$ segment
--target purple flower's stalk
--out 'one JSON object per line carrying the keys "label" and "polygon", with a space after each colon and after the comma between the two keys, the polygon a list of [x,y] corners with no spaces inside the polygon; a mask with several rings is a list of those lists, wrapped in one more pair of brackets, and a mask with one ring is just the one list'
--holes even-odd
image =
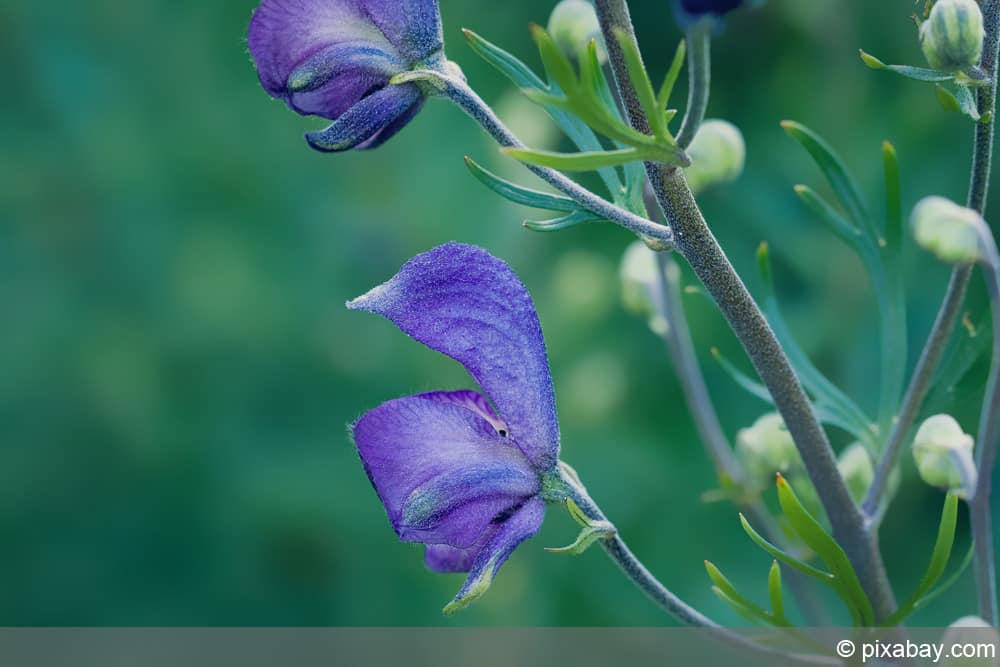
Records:
{"label": "purple flower's stalk", "polygon": [[[745,349],[762,380],[769,390],[801,454],[810,478],[825,509],[835,537],[847,554],[873,604],[877,619],[887,618],[895,610],[895,602],[875,539],[867,532],[863,516],[854,503],[838,471],[833,450],[784,351],[762,313],[708,227],[681,171],[659,163],[647,163],[647,172],[658,201],[675,234],[675,248],[684,256],[716,302]],[[629,81],[627,68],[614,32],[619,30],[635,39],[626,0],[596,0],[596,7],[615,76],[633,127],[642,132],[649,132],[648,121]]]}
{"label": "purple flower's stalk", "polygon": [[705,17],[693,24],[687,31],[687,60],[689,76],[689,90],[687,106],[676,140],[681,149],[688,149],[704,119],[708,104],[711,86],[711,54],[710,41],[715,18]]}
{"label": "purple flower's stalk", "polygon": [[1000,427],[1000,272],[1000,260],[997,256],[997,248],[988,228],[983,231],[988,253],[987,262],[983,267],[990,298],[993,330],[992,359],[979,425],[978,479],[976,490],[969,502],[974,543],[974,569],[976,578],[979,616],[992,626],[997,626],[998,617],[997,588],[990,499],[993,473],[996,459],[998,431]]}
{"label": "purple flower's stalk", "polygon": [[[877,467],[874,479],[863,506],[872,532],[876,530],[886,487],[899,455],[912,430],[958,318],[972,273],[972,265],[959,265],[953,270],[946,293],[911,380],[882,458]],[[997,59],[1000,46],[1000,0],[984,0],[981,4],[984,19],[985,41],[980,67],[989,77],[990,84],[978,89],[978,110],[983,120],[976,125],[974,149],[967,206],[984,215],[986,207],[993,149],[997,83]]]}
{"label": "purple flower's stalk", "polygon": [[[735,456],[723,431],[698,363],[683,307],[678,281],[679,267],[669,254],[660,251],[656,255],[659,269],[653,292],[653,305],[669,325],[662,336],[681,382],[688,408],[700,437],[712,460],[721,484],[739,489],[745,484],[746,477],[745,470]],[[821,625],[830,621],[815,593],[797,571],[787,569],[785,576],[802,612],[811,624]],[[758,527],[770,542],[780,544],[784,542],[783,534],[759,497],[742,497],[734,499],[753,524]]]}
{"label": "purple flower's stalk", "polygon": [[[668,248],[673,245],[673,234],[670,228],[634,214],[613,204],[591,192],[556,170],[527,164],[525,166],[545,181],[583,207],[636,234],[653,239]],[[398,80],[402,82],[423,80],[436,87],[440,93],[448,97],[472,118],[503,147],[521,148],[526,146],[505,125],[490,107],[462,78],[428,70],[409,72]]]}
{"label": "purple flower's stalk", "polygon": [[[824,656],[794,654],[756,643],[726,629],[691,607],[663,585],[636,557],[615,530],[610,536],[600,541],[602,548],[632,582],[658,605],[678,620],[688,625],[710,628],[719,639],[729,644],[771,656],[775,664],[802,665],[834,665],[840,663]],[[600,508],[591,498],[575,473],[564,464],[562,478],[568,496],[591,521],[611,524]]]}

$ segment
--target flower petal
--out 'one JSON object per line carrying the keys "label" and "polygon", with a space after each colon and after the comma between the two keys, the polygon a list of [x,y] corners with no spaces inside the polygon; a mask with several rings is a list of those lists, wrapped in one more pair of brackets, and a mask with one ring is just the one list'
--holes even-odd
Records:
{"label": "flower petal", "polygon": [[358,0],[263,0],[253,14],[248,31],[248,45],[263,86],[273,96],[282,97],[289,77],[296,68],[321,50],[340,43],[365,43],[384,53],[396,53],[396,49],[383,33],[368,17],[363,3]]}
{"label": "flower petal", "polygon": [[388,402],[362,416],[353,427],[354,439],[369,478],[386,508],[389,519],[401,539],[464,548],[475,543],[491,523],[539,491],[539,479],[520,451],[499,436],[493,426],[476,412],[457,404],[420,396],[411,396]]}
{"label": "flower petal", "polygon": [[339,152],[366,145],[366,142],[376,141],[378,133],[392,126],[394,122],[406,116],[412,107],[419,101],[421,94],[418,88],[411,83],[397,86],[387,86],[372,93],[347,110],[330,126],[324,130],[306,134],[306,139],[313,148],[325,152]]}
{"label": "flower petal", "polygon": [[413,119],[422,108],[426,99],[424,96],[420,96],[413,104],[398,117],[378,132],[372,137],[356,147],[359,150],[368,150],[377,148],[394,136]]}
{"label": "flower petal", "polygon": [[411,64],[424,60],[443,49],[441,18],[437,0],[361,0],[368,14],[385,35]]}
{"label": "flower petal", "polygon": [[506,437],[509,432],[509,428],[505,422],[497,416],[489,402],[481,393],[469,390],[460,390],[456,391],[443,391],[420,394],[421,397],[461,406],[473,411],[490,423],[501,437]]}
{"label": "flower petal", "polygon": [[449,243],[414,257],[389,281],[347,304],[350,309],[359,309],[383,315],[416,340],[455,359],[464,365],[497,407],[499,414],[510,427],[510,437],[538,470],[549,471],[558,459],[559,435],[552,384],[541,330],[535,309],[527,290],[507,264],[478,247],[455,243]]}
{"label": "flower petal", "polygon": [[501,523],[495,533],[477,554],[469,570],[470,574],[454,599],[444,609],[444,613],[450,614],[463,608],[482,595],[490,586],[498,570],[518,546],[525,540],[537,533],[544,518],[545,502],[538,497],[533,497],[526,502],[505,521]]}

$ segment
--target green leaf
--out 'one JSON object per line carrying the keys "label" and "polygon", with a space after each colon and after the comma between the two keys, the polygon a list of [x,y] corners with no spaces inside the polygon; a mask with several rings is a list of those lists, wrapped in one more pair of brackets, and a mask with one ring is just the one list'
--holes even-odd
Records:
{"label": "green leaf", "polygon": [[770,614],[752,601],[739,593],[735,587],[714,564],[706,560],[705,565],[706,571],[715,585],[712,590],[725,602],[731,606],[739,613],[748,614],[751,619],[773,625],[774,622]]}
{"label": "green leaf", "polygon": [[915,610],[919,602],[941,577],[949,561],[954,543],[955,532],[957,521],[958,497],[950,492],[946,497],[939,526],[938,534],[927,570],[921,579],[912,595],[899,608],[894,614],[884,621],[883,625],[894,626],[903,620]]}
{"label": "green leaf", "polygon": [[727,374],[735,381],[738,386],[767,403],[773,405],[774,401],[768,389],[763,384],[744,373],[740,370],[731,362],[722,355],[718,349],[713,347],[711,351],[712,356]]}
{"label": "green leaf", "polygon": [[[465,36],[471,48],[486,61],[507,77],[524,92],[531,91],[550,94],[545,83],[521,61],[510,53],[491,43],[472,31],[464,30]],[[603,150],[603,146],[595,134],[583,121],[555,105],[543,105],[546,111],[577,147],[584,152]],[[604,168],[598,172],[609,192],[618,204],[624,187],[615,168]]]}
{"label": "green leaf", "polygon": [[562,51],[545,29],[536,24],[532,24],[531,29],[533,38],[536,43],[545,70],[551,82],[555,82],[565,93],[571,94],[578,90],[579,84],[576,73],[569,59]]}
{"label": "green leaf", "polygon": [[846,219],[830,204],[811,188],[805,185],[796,185],[793,189],[799,198],[820,220],[835,235],[853,248],[860,251],[865,238],[860,230],[853,224]]}
{"label": "green leaf", "polygon": [[886,252],[893,254],[899,251],[902,239],[902,226],[903,228],[900,176],[898,159],[895,147],[888,141],[884,141],[883,146],[883,163],[886,186],[886,221],[885,228]]}
{"label": "green leaf", "polygon": [[960,103],[953,93],[945,87],[941,85],[936,85],[935,90],[936,96],[939,103],[944,110],[953,112],[962,113],[962,108]]}
{"label": "green leaf", "polygon": [[490,42],[471,30],[463,29],[463,33],[469,45],[476,53],[506,76],[519,88],[545,90],[548,86],[536,75],[520,60],[506,51]]}
{"label": "green leaf", "polygon": [[824,174],[838,198],[855,224],[877,241],[877,236],[858,189],[840,159],[823,139],[804,125],[791,121],[783,121],[781,125],[789,135],[807,150]]}
{"label": "green leaf", "polygon": [[914,604],[914,611],[924,607],[930,602],[949,589],[959,580],[972,562],[974,555],[974,544],[970,546],[958,567],[938,586],[926,594]]}
{"label": "green leaf", "polygon": [[571,212],[580,210],[579,206],[572,200],[563,196],[542,192],[515,184],[487,170],[477,163],[471,157],[465,157],[465,163],[470,171],[479,181],[498,194],[515,203],[534,208],[557,211]]}
{"label": "green leaf", "polygon": [[614,36],[621,49],[632,86],[647,117],[654,136],[667,139],[668,135],[662,110],[658,108],[657,97],[635,41],[628,33],[619,28],[614,28]]}
{"label": "green leaf", "polygon": [[769,571],[768,582],[769,595],[772,611],[771,615],[776,625],[783,626],[791,626],[785,614],[783,598],[781,569],[777,560],[774,560]]}
{"label": "green leaf", "polygon": [[657,96],[657,107],[662,113],[666,108],[685,60],[686,52],[686,42],[681,40],[676,50],[674,58],[671,65],[666,74]]}
{"label": "green leaf", "polygon": [[889,65],[862,50],[859,50],[860,56],[865,65],[873,69],[890,71],[910,79],[925,82],[936,82],[953,80],[955,77],[953,73],[939,70],[908,66],[894,65]]}
{"label": "green leaf", "polygon": [[605,221],[605,218],[588,211],[578,210],[559,218],[549,220],[539,221],[528,220],[522,223],[524,227],[532,231],[541,232],[551,232],[560,231],[580,224]]}
{"label": "green leaf", "polygon": [[969,87],[960,85],[955,87],[955,97],[962,113],[974,121],[978,121],[981,119],[975,95]]}
{"label": "green leaf", "polygon": [[781,562],[801,572],[822,582],[827,585],[832,586],[835,579],[833,574],[814,567],[796,558],[769,542],[754,529],[741,512],[739,516],[744,532],[762,549]]}
{"label": "green leaf", "polygon": [[630,148],[608,151],[595,151],[570,154],[524,148],[505,148],[501,150],[504,154],[525,163],[565,171],[592,171],[604,167],[617,166],[637,161],[641,162],[652,158],[653,151],[630,147]]}
{"label": "green leaf", "polygon": [[791,527],[807,546],[818,554],[833,574],[837,583],[860,616],[862,625],[872,625],[874,621],[874,613],[870,602],[845,552],[800,502],[788,482],[779,474],[777,478],[778,497],[781,508]]}

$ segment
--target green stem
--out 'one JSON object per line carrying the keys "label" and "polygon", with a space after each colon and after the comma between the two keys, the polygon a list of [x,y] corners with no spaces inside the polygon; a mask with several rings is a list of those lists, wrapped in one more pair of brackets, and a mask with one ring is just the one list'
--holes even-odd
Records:
{"label": "green stem", "polygon": [[681,149],[688,149],[706,115],[711,86],[711,53],[710,44],[713,19],[707,18],[695,23],[687,32],[687,40],[688,44],[687,57],[689,77],[689,90],[687,107],[676,140]]}
{"label": "green stem", "polygon": [[[908,439],[933,380],[934,375],[959,316],[972,273],[972,266],[960,265],[953,270],[947,290],[909,385],[886,448],[863,506],[872,530],[876,530],[888,480],[897,461],[903,445]],[[983,121],[976,124],[973,157],[967,205],[985,215],[993,151],[997,82],[997,59],[1000,46],[1000,0],[984,0],[982,4],[985,34],[985,45],[980,66],[989,76],[990,84],[978,89],[978,108]]]}
{"label": "green stem", "polygon": [[[688,187],[682,171],[656,163],[647,163],[647,173],[658,201],[675,234],[675,246],[685,258],[716,302],[748,354],[761,379],[768,388],[801,454],[810,478],[825,509],[837,541],[844,549],[870,597],[878,620],[889,616],[896,606],[877,545],[866,530],[863,517],[853,501],[837,469],[834,453],[805,393],[785,353],[764,316],[708,227]],[[595,7],[609,47],[609,58],[632,125],[641,132],[649,132],[648,122],[630,85],[622,85],[629,78],[619,47],[613,45],[615,30],[623,31],[635,39],[626,0],[597,0]]]}

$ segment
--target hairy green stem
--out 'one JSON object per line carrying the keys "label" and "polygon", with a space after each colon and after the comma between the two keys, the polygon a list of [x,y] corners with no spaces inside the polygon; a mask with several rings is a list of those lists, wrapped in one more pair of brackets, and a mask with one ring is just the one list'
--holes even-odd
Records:
{"label": "hairy green stem", "polygon": [[[647,163],[647,172],[658,201],[675,234],[675,247],[683,255],[718,305],[746,351],[762,380],[769,390],[801,454],[810,478],[825,509],[837,541],[844,549],[870,597],[878,621],[894,612],[895,602],[875,539],[866,530],[863,516],[854,503],[838,471],[833,450],[787,357],[769,324],[708,227],[681,171],[659,163]],[[626,0],[596,0],[596,9],[608,46],[610,62],[630,120],[635,129],[649,133],[648,122],[632,88],[620,48],[613,37],[617,30],[635,38]]]}
{"label": "hairy green stem", "polygon": [[695,23],[687,32],[687,59],[689,78],[689,87],[687,107],[676,138],[678,144],[683,150],[689,147],[705,117],[711,88],[711,35],[714,18],[705,18]]}
{"label": "hairy green stem", "polygon": [[[972,273],[972,265],[958,265],[953,271],[943,300],[908,387],[882,458],[877,467],[874,479],[863,506],[872,531],[876,529],[888,480],[896,464],[904,443],[907,442],[959,316]],[[990,83],[978,90],[978,108],[983,121],[976,124],[973,156],[967,205],[984,215],[986,207],[994,141],[994,117],[996,105],[998,48],[1000,48],[1000,0],[983,0],[982,9],[984,17],[985,41],[980,67],[989,77]]]}
{"label": "hairy green stem", "polygon": [[[627,211],[596,195],[556,170],[532,165],[524,165],[531,171],[584,208],[634,233],[653,239],[665,246],[672,246],[673,236],[670,228]],[[502,146],[519,148],[526,147],[506,126],[495,113],[463,79],[433,71],[411,72],[411,77],[424,79],[440,87],[440,92],[454,102],[473,119]]]}

